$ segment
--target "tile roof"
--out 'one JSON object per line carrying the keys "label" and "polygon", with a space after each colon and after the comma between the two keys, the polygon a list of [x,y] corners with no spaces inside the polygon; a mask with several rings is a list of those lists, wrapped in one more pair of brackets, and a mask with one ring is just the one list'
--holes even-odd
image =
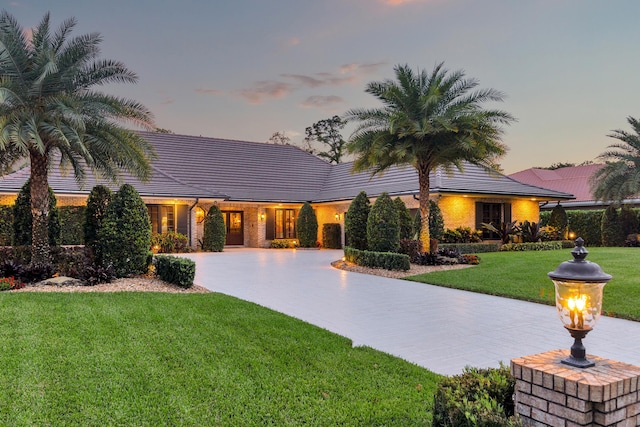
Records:
{"label": "tile roof", "polygon": [[561,168],[554,170],[531,168],[509,175],[512,179],[528,184],[551,189],[562,192],[570,193],[575,196],[575,200],[570,203],[574,204],[595,203],[590,187],[589,178],[598,170],[602,168],[605,164],[590,164],[578,166]]}
{"label": "tile roof", "polygon": [[[379,176],[371,178],[369,173],[351,173],[352,163],[332,165],[294,146],[270,144],[205,137],[147,132],[140,132],[155,148],[159,158],[153,163],[154,172],[150,183],[142,184],[128,175],[123,181],[133,184],[142,196],[153,197],[221,198],[234,201],[279,202],[322,202],[353,199],[360,191],[365,191],[372,198],[386,191],[391,195],[418,194],[417,172],[411,167],[394,167]],[[571,193],[525,184],[498,173],[492,173],[475,165],[467,164],[463,173],[455,170],[450,174],[439,172],[431,175],[431,192],[479,194],[532,197],[548,200],[565,200],[573,198]],[[50,185],[57,194],[87,194],[98,181],[89,174],[81,188],[71,174],[64,176],[53,166],[49,178]],[[27,168],[0,179],[0,192],[17,192],[26,180],[29,172]]]}

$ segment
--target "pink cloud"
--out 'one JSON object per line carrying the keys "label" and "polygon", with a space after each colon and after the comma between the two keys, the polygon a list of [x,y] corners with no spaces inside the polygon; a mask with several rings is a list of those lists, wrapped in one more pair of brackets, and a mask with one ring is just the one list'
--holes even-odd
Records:
{"label": "pink cloud", "polygon": [[427,0],[381,0],[381,3],[391,6],[400,6],[405,4],[422,2],[429,1]]}
{"label": "pink cloud", "polygon": [[296,37],[292,37],[287,41],[287,45],[290,46],[296,46],[300,44],[300,40]]}
{"label": "pink cloud", "polygon": [[194,90],[197,92],[197,93],[211,95],[223,95],[224,93],[225,92],[216,89],[204,88],[198,88]]}
{"label": "pink cloud", "polygon": [[276,98],[282,98],[288,95],[294,89],[292,85],[288,83],[276,81],[259,81],[254,84],[254,87],[246,89],[239,90],[234,93],[236,93],[247,100],[251,104],[261,104],[265,99]]}
{"label": "pink cloud", "polygon": [[299,105],[304,108],[322,108],[329,107],[334,105],[343,103],[344,99],[338,96],[332,95],[328,96],[310,96]]}

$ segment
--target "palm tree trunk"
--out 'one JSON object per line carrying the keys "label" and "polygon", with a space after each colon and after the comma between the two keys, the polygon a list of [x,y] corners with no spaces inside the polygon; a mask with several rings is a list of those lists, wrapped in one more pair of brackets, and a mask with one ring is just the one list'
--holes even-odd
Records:
{"label": "palm tree trunk", "polygon": [[50,263],[50,254],[48,225],[49,221],[49,201],[48,178],[48,158],[47,154],[42,154],[36,151],[30,151],[31,179],[30,193],[31,201],[32,225],[31,262],[32,265]]}
{"label": "palm tree trunk", "polygon": [[430,173],[430,168],[428,164],[418,164],[417,167],[419,183],[419,204],[421,220],[421,227],[419,239],[421,243],[421,253],[430,253],[430,242],[429,219],[430,207],[429,202],[430,182],[429,171]]}

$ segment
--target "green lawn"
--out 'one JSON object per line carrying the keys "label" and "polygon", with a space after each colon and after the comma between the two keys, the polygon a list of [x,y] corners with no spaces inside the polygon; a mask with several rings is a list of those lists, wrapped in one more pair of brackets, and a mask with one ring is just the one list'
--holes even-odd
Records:
{"label": "green lawn", "polygon": [[252,304],[218,294],[187,295],[144,293],[1,293],[0,298],[0,316],[5,322],[0,334],[0,425],[133,426],[300,426],[356,425],[369,426],[421,426],[430,423],[432,400],[438,376],[424,369],[369,348],[352,348],[349,340],[305,323]]}
{"label": "green lawn", "polygon": [[[553,282],[548,278],[547,273],[554,270],[562,262],[572,259],[569,249],[553,251],[529,252],[501,252],[480,254],[481,264],[467,269],[429,273],[408,278],[410,280],[467,290],[544,303],[553,305],[555,296]],[[640,250],[636,248],[588,248],[589,252],[587,260],[597,263],[607,273],[614,277],[604,288],[603,310],[606,314],[640,321]]]}

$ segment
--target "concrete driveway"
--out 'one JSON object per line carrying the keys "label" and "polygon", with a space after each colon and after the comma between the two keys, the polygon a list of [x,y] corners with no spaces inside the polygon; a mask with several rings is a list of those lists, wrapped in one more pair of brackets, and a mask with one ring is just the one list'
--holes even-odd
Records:
{"label": "concrete driveway", "polygon": [[[560,348],[568,350],[573,341],[562,325],[554,307],[405,281],[333,269],[329,263],[342,258],[342,250],[292,250],[225,248],[223,253],[197,253],[185,255],[196,261],[196,283],[211,290],[252,302],[302,320],[351,339],[354,346],[368,346],[399,357],[441,374],[459,374],[465,366],[484,367],[497,367],[501,361],[507,364],[513,358],[539,353]],[[640,323],[603,317],[584,341],[588,353],[640,366]]]}

